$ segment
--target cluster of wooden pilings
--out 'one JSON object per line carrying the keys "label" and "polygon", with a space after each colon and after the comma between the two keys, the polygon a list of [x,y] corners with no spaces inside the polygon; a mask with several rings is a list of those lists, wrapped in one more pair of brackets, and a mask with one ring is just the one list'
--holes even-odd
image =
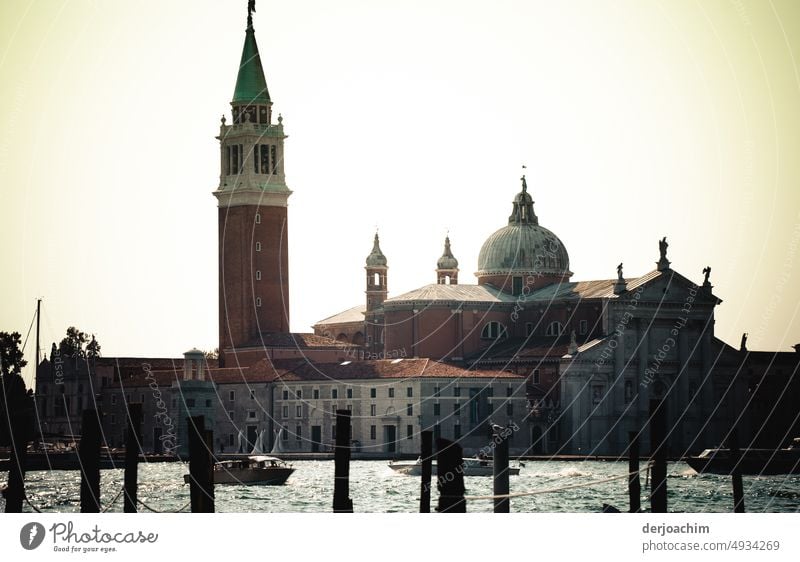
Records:
{"label": "cluster of wooden pilings", "polygon": [[[437,465],[437,488],[439,495],[436,511],[443,513],[466,513],[463,459],[463,450],[456,442],[437,438],[435,455],[432,431],[423,431],[421,437],[421,476],[419,512],[428,514],[431,510],[432,462],[435,457]],[[189,454],[189,480],[191,513],[215,512],[213,473],[215,459],[212,452],[213,432],[206,428],[203,415],[187,418]],[[80,512],[97,513],[101,511],[100,469],[101,437],[100,415],[97,410],[87,409],[82,414],[82,432],[78,451],[81,477],[80,492]],[[650,471],[650,512],[667,513],[667,464],[666,441],[667,432],[665,410],[660,401],[652,401],[650,405],[650,439],[652,444]],[[353,513],[353,504],[349,488],[349,467],[351,455],[351,414],[349,410],[337,410],[334,478],[333,509],[334,513]],[[124,468],[123,509],[125,513],[136,513],[141,503],[137,498],[139,458],[141,454],[142,406],[135,403],[128,406],[128,422]],[[509,433],[496,426],[492,431],[493,457],[493,499],[495,513],[510,513],[511,497],[509,483]],[[13,447],[6,498],[6,512],[21,512],[25,493],[24,489],[25,443]],[[630,513],[641,512],[640,452],[638,434],[630,432],[628,481]],[[734,512],[744,512],[742,473],[733,472]],[[729,441],[734,464],[738,465],[739,451],[735,430]],[[606,505],[603,510],[607,512],[619,512],[616,508]]]}

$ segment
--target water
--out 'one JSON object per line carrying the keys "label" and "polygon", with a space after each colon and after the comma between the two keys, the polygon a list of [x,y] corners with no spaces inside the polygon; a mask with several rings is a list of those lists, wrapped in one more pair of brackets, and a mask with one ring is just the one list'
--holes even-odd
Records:
{"label": "water", "polygon": [[[293,466],[297,469],[284,486],[215,486],[216,510],[220,512],[332,512],[334,461],[294,461]],[[352,461],[350,468],[350,494],[357,512],[418,512],[420,478],[397,474],[389,468],[386,461]],[[698,475],[684,463],[675,463],[668,466],[669,512],[730,512],[733,505],[730,476]],[[527,461],[519,476],[510,478],[511,493],[591,482],[625,474],[628,463],[589,461],[581,462]],[[606,502],[624,511],[628,505],[626,479],[586,487],[512,499],[511,512],[598,512]],[[139,500],[160,511],[177,511],[189,503],[189,486],[182,482],[188,467],[181,463],[155,463],[139,465]],[[75,471],[34,471],[26,474],[26,489],[30,501],[44,512],[78,512],[80,508],[79,472]],[[743,482],[747,512],[800,512],[800,476],[745,477]],[[102,506],[106,507],[122,488],[123,470],[101,470]],[[467,495],[491,495],[492,478],[484,477],[465,477]],[[468,501],[468,512],[491,512],[493,507],[491,500]],[[122,500],[120,496],[108,509],[112,512],[122,512]],[[434,488],[431,507],[436,505],[438,494]],[[649,507],[643,492],[642,507]],[[33,511],[26,504],[24,511]],[[0,510],[5,507],[0,499]]]}

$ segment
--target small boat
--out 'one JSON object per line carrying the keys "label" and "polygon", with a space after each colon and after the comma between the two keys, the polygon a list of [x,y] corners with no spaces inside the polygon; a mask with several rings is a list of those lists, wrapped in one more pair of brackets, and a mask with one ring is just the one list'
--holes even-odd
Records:
{"label": "small boat", "polygon": [[[283,485],[295,469],[277,457],[255,455],[244,458],[220,461],[214,464],[214,484],[273,485]],[[184,478],[184,483],[190,483],[191,476],[187,474]]]}
{"label": "small boat", "polygon": [[[493,460],[471,457],[463,459],[463,472],[464,476],[493,476]],[[400,474],[411,476],[420,476],[422,471],[422,462],[420,457],[415,461],[390,461],[389,467]],[[519,475],[520,467],[509,465],[508,474],[511,476]],[[436,470],[437,464],[435,458],[432,462],[432,474],[436,476]]]}
{"label": "small boat", "polygon": [[741,450],[738,464],[733,462],[729,448],[714,448],[704,450],[700,455],[688,457],[684,460],[697,472],[714,474],[731,475],[735,463],[741,475],[763,475],[800,474],[800,438],[795,438],[789,447],[777,449],[759,449],[753,448]]}

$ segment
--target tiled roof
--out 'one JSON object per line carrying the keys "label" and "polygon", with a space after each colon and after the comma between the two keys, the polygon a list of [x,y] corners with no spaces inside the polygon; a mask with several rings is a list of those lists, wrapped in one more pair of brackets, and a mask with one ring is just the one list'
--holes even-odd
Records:
{"label": "tiled roof", "polygon": [[340,342],[334,339],[309,333],[262,333],[260,338],[249,342],[241,346],[240,349],[249,348],[290,348],[297,349],[320,348],[349,348],[354,347],[350,344]]}
{"label": "tiled roof", "polygon": [[419,301],[443,301],[493,303],[514,303],[518,297],[503,292],[496,288],[486,285],[472,285],[460,284],[456,285],[436,284],[429,284],[409,292],[384,300],[384,306],[394,304]]}
{"label": "tiled roof", "polygon": [[334,363],[311,363],[305,362],[281,375],[280,379],[284,382],[314,380],[338,380],[389,379],[441,378],[487,378],[520,379],[524,378],[517,374],[496,370],[471,370],[428,359],[403,359],[396,360],[359,361]]}
{"label": "tiled roof", "polygon": [[341,324],[348,323],[363,322],[365,318],[364,314],[366,310],[366,306],[362,304],[363,305],[358,305],[317,322],[315,326],[334,324]]}
{"label": "tiled roof", "polygon": [[560,358],[567,353],[569,342],[569,336],[552,337],[548,336],[534,336],[530,338],[511,338],[497,342],[489,348],[477,351],[469,359],[477,363],[495,361],[507,361],[512,358],[517,359],[527,359]]}

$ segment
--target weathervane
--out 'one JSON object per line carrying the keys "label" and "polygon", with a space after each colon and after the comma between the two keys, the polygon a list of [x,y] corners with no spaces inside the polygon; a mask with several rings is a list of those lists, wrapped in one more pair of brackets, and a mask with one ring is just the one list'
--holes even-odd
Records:
{"label": "weathervane", "polygon": [[252,13],[256,11],[255,8],[255,0],[248,0],[248,17],[247,21],[249,29],[250,28],[252,28]]}

